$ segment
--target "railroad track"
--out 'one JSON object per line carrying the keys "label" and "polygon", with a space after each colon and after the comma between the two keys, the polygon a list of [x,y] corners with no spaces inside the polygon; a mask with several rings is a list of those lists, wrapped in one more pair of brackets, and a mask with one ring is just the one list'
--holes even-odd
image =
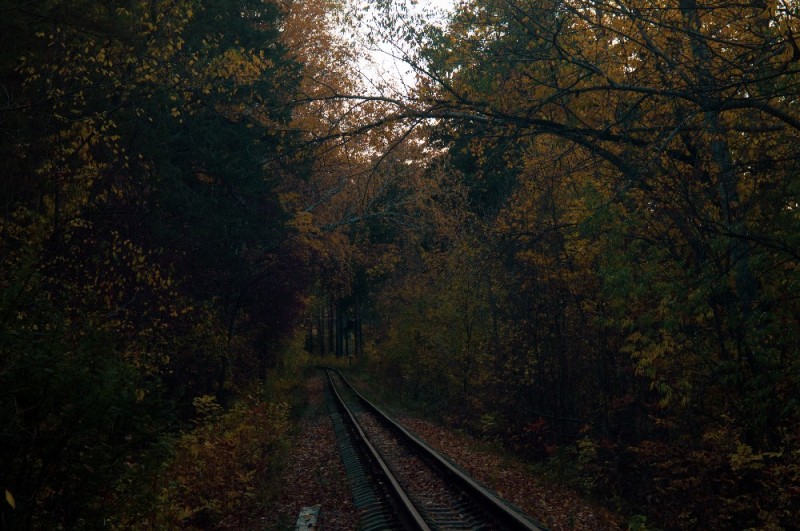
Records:
{"label": "railroad track", "polygon": [[339,371],[326,369],[328,395],[332,405],[330,409],[345,466],[357,506],[362,512],[361,529],[392,529],[455,530],[459,529],[547,531],[533,520],[512,507],[388,416],[354,389]]}

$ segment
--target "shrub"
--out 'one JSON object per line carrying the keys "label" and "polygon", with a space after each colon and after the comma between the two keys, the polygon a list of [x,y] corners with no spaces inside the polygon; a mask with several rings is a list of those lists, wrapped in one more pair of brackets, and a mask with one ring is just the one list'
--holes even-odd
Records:
{"label": "shrub", "polygon": [[266,403],[250,396],[224,413],[211,396],[204,396],[194,400],[200,416],[193,430],[184,432],[175,443],[175,456],[165,468],[163,485],[159,498],[159,510],[155,521],[149,523],[157,527],[192,529],[225,529],[254,527],[259,517],[275,494],[276,479],[284,462],[288,446],[289,406],[283,402]]}

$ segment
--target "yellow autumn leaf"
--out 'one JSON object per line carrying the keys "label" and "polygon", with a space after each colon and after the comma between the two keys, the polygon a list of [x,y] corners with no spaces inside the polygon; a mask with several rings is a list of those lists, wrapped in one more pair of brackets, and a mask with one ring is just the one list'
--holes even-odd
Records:
{"label": "yellow autumn leaf", "polygon": [[12,508],[12,509],[16,509],[16,505],[15,500],[13,496],[10,491],[6,489],[5,492],[5,498],[7,502]]}

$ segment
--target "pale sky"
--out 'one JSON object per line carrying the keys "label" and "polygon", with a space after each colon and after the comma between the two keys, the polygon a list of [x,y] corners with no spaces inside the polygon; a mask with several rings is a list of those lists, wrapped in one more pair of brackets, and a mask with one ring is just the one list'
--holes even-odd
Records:
{"label": "pale sky", "polygon": [[[404,93],[414,82],[414,74],[408,66],[401,61],[393,57],[393,55],[402,55],[402,51],[397,48],[404,43],[396,41],[380,43],[379,50],[372,50],[368,52],[369,59],[362,62],[359,67],[365,78],[368,90],[377,90],[376,86],[383,82],[390,83],[394,90]],[[401,0],[407,5],[411,5],[414,13],[445,13],[452,9],[457,0],[431,0],[425,1]],[[363,5],[366,1],[360,0],[358,4]]]}

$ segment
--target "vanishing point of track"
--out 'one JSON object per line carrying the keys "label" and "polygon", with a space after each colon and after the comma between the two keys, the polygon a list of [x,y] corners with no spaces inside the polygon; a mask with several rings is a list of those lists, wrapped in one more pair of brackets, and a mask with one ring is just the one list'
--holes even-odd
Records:
{"label": "vanishing point of track", "polygon": [[333,423],[356,506],[361,512],[361,529],[427,529],[536,530],[545,531],[543,527],[508,504],[393,420],[354,389],[339,372],[328,369],[327,391]]}

